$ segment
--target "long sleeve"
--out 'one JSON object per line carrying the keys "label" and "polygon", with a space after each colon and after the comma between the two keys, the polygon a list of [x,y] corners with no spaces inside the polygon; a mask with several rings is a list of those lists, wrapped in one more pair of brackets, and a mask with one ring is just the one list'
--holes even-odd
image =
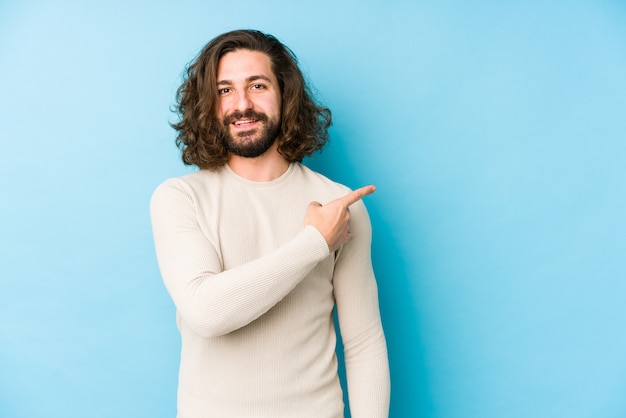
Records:
{"label": "long sleeve", "polygon": [[177,324],[181,337],[181,350],[178,392],[178,417],[183,418],[204,418],[208,416],[264,416],[276,418],[341,418],[344,410],[343,395],[337,371],[336,340],[333,311],[338,308],[349,376],[349,391],[354,418],[381,418],[389,406],[389,381],[384,338],[380,325],[375,284],[369,253],[370,229],[364,206],[356,204],[350,208],[353,215],[352,227],[356,237],[336,254],[330,254],[326,240],[316,228],[304,225],[304,214],[311,201],[327,202],[344,195],[348,189],[294,162],[282,176],[269,182],[253,182],[237,175],[227,165],[216,171],[202,170],[164,182],[153,192],[151,214],[157,258],[163,281],[177,309]]}
{"label": "long sleeve", "polygon": [[351,414],[353,418],[379,418],[388,417],[390,397],[390,381],[387,350],[379,310],[377,287],[371,262],[371,226],[365,206],[360,202],[351,207],[351,227],[354,239],[341,248],[335,267],[334,282],[334,292],[336,300],[339,324],[343,342]]}
{"label": "long sleeve", "polygon": [[197,199],[192,189],[184,181],[170,180],[158,187],[151,200],[151,214],[157,258],[164,282],[182,318],[202,337],[213,337],[226,334],[242,327],[261,316],[287,295],[317,263],[328,255],[328,247],[322,235],[313,227],[304,227],[293,239],[261,257],[238,266],[224,270],[223,263],[219,253],[219,243],[212,241],[199,225]]}

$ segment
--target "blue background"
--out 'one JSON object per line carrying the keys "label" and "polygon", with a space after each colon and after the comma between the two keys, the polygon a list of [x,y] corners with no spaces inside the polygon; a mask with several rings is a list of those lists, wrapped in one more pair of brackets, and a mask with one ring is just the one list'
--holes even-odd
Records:
{"label": "blue background", "polygon": [[295,51],[320,100],[334,111],[331,145],[307,164],[354,188],[373,181],[379,191],[366,199],[374,227],[374,261],[379,283],[381,310],[388,340],[393,387],[391,416],[439,418],[626,417],[626,4],[619,0],[498,2],[494,1],[278,1],[252,2],[113,0],[105,2],[4,1],[0,5],[0,377],[0,416],[5,417],[174,417],[179,344],[173,306],[162,284],[153,252],[147,203],[154,188],[165,178],[190,172],[180,162],[169,123],[176,118],[169,110],[184,67],[210,38],[230,29],[254,27],[274,34]]}

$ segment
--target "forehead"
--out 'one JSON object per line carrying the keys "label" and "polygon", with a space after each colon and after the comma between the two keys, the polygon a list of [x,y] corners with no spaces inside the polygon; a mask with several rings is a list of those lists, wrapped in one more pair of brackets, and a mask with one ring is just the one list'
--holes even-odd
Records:
{"label": "forehead", "polygon": [[240,49],[227,53],[221,57],[218,64],[217,75],[217,79],[218,83],[222,81],[234,81],[245,80],[255,76],[263,76],[275,81],[276,79],[272,68],[272,64],[268,55],[262,52],[244,49]]}

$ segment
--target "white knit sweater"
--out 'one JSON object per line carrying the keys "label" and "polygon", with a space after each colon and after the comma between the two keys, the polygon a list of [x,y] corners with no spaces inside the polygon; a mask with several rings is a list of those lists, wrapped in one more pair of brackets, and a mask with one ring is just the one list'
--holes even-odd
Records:
{"label": "white knit sweater", "polygon": [[177,322],[182,341],[178,396],[178,418],[218,417],[325,418],[343,417],[343,403],[335,353],[336,338],[332,316],[335,303],[344,347],[352,418],[387,417],[389,405],[389,375],[386,346],[378,308],[377,289],[370,258],[371,229],[368,216],[362,201],[351,206],[351,230],[355,238],[333,255],[317,228],[303,226],[304,213],[310,201],[328,202],[347,193],[348,189],[297,163],[272,182],[253,182],[238,176],[227,165],[216,172],[205,170],[166,181],[157,188],[150,204],[157,258],[164,282],[177,308]]}

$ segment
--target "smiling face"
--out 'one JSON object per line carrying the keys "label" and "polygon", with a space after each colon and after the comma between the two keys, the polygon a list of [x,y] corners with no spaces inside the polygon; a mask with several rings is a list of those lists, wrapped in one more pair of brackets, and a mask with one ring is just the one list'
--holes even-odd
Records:
{"label": "smiling face", "polygon": [[281,94],[278,81],[272,69],[270,58],[262,52],[241,49],[227,53],[220,59],[217,72],[217,87],[218,95],[217,118],[223,121],[226,132],[226,138],[225,147],[233,154],[248,158],[253,158],[262,155],[273,145],[280,130],[281,108]]}

